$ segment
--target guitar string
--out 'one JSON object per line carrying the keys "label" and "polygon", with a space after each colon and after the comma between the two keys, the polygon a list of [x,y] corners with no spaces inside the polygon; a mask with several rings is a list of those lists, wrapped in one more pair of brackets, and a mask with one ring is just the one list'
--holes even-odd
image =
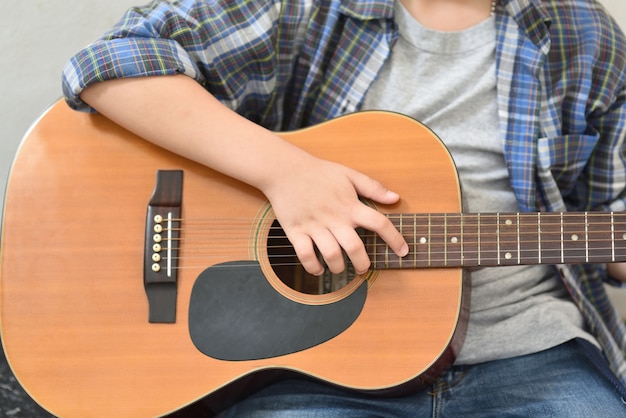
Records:
{"label": "guitar string", "polygon": [[[430,258],[418,258],[417,260],[409,259],[404,259],[404,267],[410,268],[445,268],[480,267],[478,266],[489,267],[520,265],[553,264],[561,264],[560,255],[544,256],[539,264],[537,256],[522,258],[523,262],[517,262],[517,259],[503,260],[495,256],[491,257],[481,256],[481,264],[477,263],[478,258],[466,256],[457,262],[451,261],[449,256],[446,258],[437,258],[435,254],[431,253]],[[193,264],[178,265],[172,268],[177,270],[196,269],[201,269],[209,267],[227,268],[236,267],[231,265],[211,264],[201,264],[197,263]],[[596,262],[601,263],[607,262],[606,256],[599,256],[589,255],[587,262],[582,255],[579,261],[569,261],[574,264],[589,262],[592,263]],[[274,267],[286,267],[303,266],[298,262],[272,262],[276,257],[269,256],[270,265]],[[386,261],[377,261],[374,264],[373,269],[384,269],[384,265],[388,263],[390,268],[401,267],[398,262],[392,260]],[[205,260],[209,263],[213,260],[218,260],[219,262],[232,261],[232,259],[223,259],[217,256],[198,257],[194,260],[200,259]],[[177,257],[177,261],[185,261],[190,259],[190,257]],[[352,265],[348,260],[345,265]],[[610,250],[610,247],[604,250]],[[499,264],[497,260],[501,260]]]}
{"label": "guitar string", "polygon": [[[518,224],[504,225],[511,232],[499,232],[500,242],[509,243],[515,243],[522,241],[531,243],[535,240],[527,240],[527,236],[536,237],[540,234],[544,236],[559,237],[559,239],[541,239],[542,244],[559,243],[563,241],[560,237],[568,237],[567,241],[571,241],[571,237],[576,236],[581,243],[587,242],[612,241],[612,238],[597,239],[598,235],[613,232],[608,230],[597,230],[597,228],[611,227],[619,229],[624,226],[626,222],[590,222],[573,229],[571,224],[549,224],[544,221],[539,231],[534,225],[520,223],[519,227],[524,229],[518,231]],[[183,239],[190,240],[199,236],[202,240],[215,234],[203,235],[206,232],[226,231],[226,237],[234,240],[249,238],[255,227],[243,219],[227,221],[225,218],[218,221],[186,221],[180,218],[174,221],[183,223],[184,227],[171,229],[177,231],[183,231]],[[485,217],[483,216],[480,223],[481,231],[479,235],[478,230],[478,223],[466,222],[459,224],[447,223],[447,233],[432,233],[432,228],[444,228],[444,225],[431,225],[430,236],[427,230],[425,234],[416,234],[430,237],[432,242],[444,242],[432,238],[462,236],[466,238],[492,236],[496,231],[488,231],[489,227],[497,228],[497,224],[485,222]],[[408,237],[414,237],[415,226],[405,225],[403,232],[410,230]],[[367,232],[361,236],[366,239],[374,237],[375,233]],[[494,244],[498,241],[492,241],[481,239],[481,244],[486,245]],[[283,228],[273,226],[268,229],[268,233]],[[277,239],[287,239],[286,235],[272,236]],[[626,234],[622,233],[621,238],[614,241],[620,241],[626,239]],[[511,237],[515,238],[510,241],[506,240]],[[449,215],[446,220],[450,221],[451,217]],[[221,241],[224,237],[217,236]],[[453,231],[456,227],[459,231]],[[476,228],[476,232],[471,231]]]}
{"label": "guitar string", "polygon": [[[206,247],[191,246],[177,249],[185,254],[190,252],[198,255],[187,255],[178,259],[200,258],[205,259],[226,257],[229,255],[221,252],[229,247],[221,245],[219,246],[211,245]],[[208,224],[219,224],[221,229],[228,231],[229,239],[237,241],[233,236],[233,228],[231,223],[225,219],[217,220],[212,220],[207,223],[201,220],[191,221],[186,221],[182,219],[175,220],[186,225],[196,223],[204,226],[203,231],[208,231],[214,232],[215,228],[206,228]],[[446,243],[442,241],[432,240],[433,236],[431,233],[431,246],[436,247],[430,251],[431,257],[431,264],[439,264],[446,259],[449,255],[455,253],[454,249],[460,248],[460,246],[453,247],[453,251],[438,251],[438,246],[442,246]],[[609,251],[614,247],[598,247],[593,245],[593,243],[602,242],[604,243],[613,241],[609,239],[595,239],[590,237],[598,234],[598,231],[587,231],[588,236],[579,243],[582,244],[587,243],[588,249],[592,251]],[[537,231],[533,231],[526,233],[524,232],[507,234],[507,233],[500,234],[500,243],[501,247],[505,247],[509,244],[518,243],[518,236],[525,235],[537,236]],[[477,257],[479,251],[470,249],[473,244],[463,243],[464,261],[470,262]],[[537,250],[533,248],[520,248],[522,249],[510,251],[517,256],[525,258],[536,259],[538,256],[530,256],[527,254],[537,254]],[[188,241],[192,243],[197,239],[197,235],[192,237],[188,232],[196,229],[187,227],[186,226],[183,237],[176,239],[182,243]],[[587,222],[587,228],[593,227],[599,225],[611,225],[615,226],[624,225],[624,223],[616,222],[605,222],[601,223]],[[409,264],[416,261],[422,252],[416,251],[411,251],[404,259],[409,259]],[[606,256],[602,255],[588,254],[586,258],[590,263],[595,259],[605,260]],[[557,254],[551,257],[558,260],[562,251],[560,248],[545,248],[549,252],[557,252]],[[554,235],[562,236],[564,232],[560,230],[558,231],[541,231],[543,235]],[[541,244],[549,246],[549,244],[561,243],[561,239],[552,240],[542,239]],[[456,218],[467,218],[467,215],[461,214],[449,214],[444,216],[446,216],[448,220]],[[250,226],[243,221],[246,240],[250,238]],[[204,250],[220,250],[220,254],[212,256],[207,256]],[[588,218],[605,217],[610,214],[600,213],[595,214],[588,214]],[[496,241],[493,242],[482,240],[480,245],[487,247],[495,245]],[[490,258],[484,255],[481,258],[484,263],[493,262],[497,257]],[[552,217],[556,218],[561,216],[559,214],[547,213],[542,215],[542,218]],[[279,248],[286,248],[290,245],[273,246],[267,246],[269,251]],[[427,219],[427,215],[417,215],[410,215],[411,218],[420,219],[418,218]],[[286,257],[283,255],[273,255],[269,254],[267,257],[277,259]],[[493,253],[495,249],[483,249],[481,253],[486,254]],[[495,219],[497,214],[491,214],[489,215],[483,215],[482,220],[488,219],[490,216]],[[462,235],[466,238],[479,235],[465,232]],[[384,254],[386,250],[380,250],[376,249],[370,256],[376,253],[380,254]],[[506,241],[507,235],[516,237],[513,241]],[[565,249],[568,251],[582,251],[583,248]],[[444,215],[431,215],[431,220],[439,216],[443,219]],[[437,237],[450,236],[450,234],[436,234]],[[365,235],[365,239],[375,235],[370,233]],[[275,237],[279,239],[287,237],[283,235]],[[381,246],[386,247],[386,244],[382,243],[375,246]],[[465,229],[472,224],[464,224]],[[200,238],[205,241],[206,237],[201,235]],[[248,218],[248,223],[255,218]],[[300,263],[287,263],[293,265],[297,265]],[[220,236],[212,238],[220,240]],[[549,253],[543,257],[550,257]],[[525,216],[537,216],[524,214]],[[272,264],[276,266],[284,264]],[[578,232],[583,234],[583,230]],[[486,234],[481,232],[481,236]],[[274,226],[269,229],[275,229]],[[572,233],[569,230],[567,234]],[[437,258],[443,256],[441,259]]]}
{"label": "guitar string", "polygon": [[[579,237],[581,242],[584,242],[583,236],[596,236],[600,234],[607,234],[613,230],[602,230],[598,229],[611,227],[619,229],[624,228],[621,238],[626,240],[626,222],[588,222],[582,225],[574,227],[570,224],[550,224],[543,221],[539,230],[535,224],[505,224],[501,223],[500,228],[507,227],[508,231],[498,233],[500,238],[515,237],[511,242],[518,242],[517,237],[542,235],[549,236]],[[226,236],[235,239],[247,238],[254,232],[255,228],[252,221],[241,220],[199,221],[186,221],[182,219],[176,219],[175,222],[181,222],[184,226],[177,228],[172,228],[173,231],[183,231],[185,237],[207,237],[206,232],[225,232]],[[496,232],[497,224],[485,222],[483,217],[480,224],[481,232],[477,233],[479,223],[465,222],[456,225],[449,222],[444,225],[431,222],[431,231],[430,236],[440,237],[444,236],[451,237],[456,235],[465,237],[490,236]],[[416,229],[414,225],[404,224],[402,234],[412,237]],[[268,233],[283,229],[278,226],[267,227]],[[447,233],[432,233],[433,228],[447,229]],[[426,233],[414,235],[428,235],[427,224],[418,226]],[[542,240],[543,243],[560,242],[561,240]],[[368,232],[362,236],[372,238],[375,234]],[[278,235],[273,238],[286,238],[286,235]],[[481,240],[481,244],[490,242]],[[167,232],[167,227],[162,230]],[[493,231],[488,230],[493,227]]]}

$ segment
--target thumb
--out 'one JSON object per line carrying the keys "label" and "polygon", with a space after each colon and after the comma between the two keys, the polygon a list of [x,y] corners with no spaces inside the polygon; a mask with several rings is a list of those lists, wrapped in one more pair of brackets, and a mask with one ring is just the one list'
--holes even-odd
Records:
{"label": "thumb", "polygon": [[397,202],[401,198],[398,194],[388,189],[380,182],[362,173],[353,170],[350,177],[357,193],[361,196],[383,204],[392,204]]}

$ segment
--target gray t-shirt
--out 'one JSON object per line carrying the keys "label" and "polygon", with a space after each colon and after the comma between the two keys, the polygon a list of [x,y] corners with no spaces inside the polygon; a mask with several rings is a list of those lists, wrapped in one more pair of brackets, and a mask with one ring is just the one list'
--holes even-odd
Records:
{"label": "gray t-shirt", "polygon": [[[509,182],[508,172],[504,160],[497,105],[495,67],[495,23],[493,17],[467,30],[456,32],[442,32],[429,29],[417,22],[400,3],[396,0],[396,22],[399,27],[400,36],[380,74],[366,96],[362,109],[395,111],[411,116],[425,123],[441,138],[451,152],[458,169],[466,212],[518,212],[519,208]],[[594,337],[586,332],[582,316],[569,297],[554,268],[550,266],[513,266],[472,270],[472,296],[467,337],[456,364],[473,364],[532,353],[550,348],[573,338],[581,337],[595,343]]]}

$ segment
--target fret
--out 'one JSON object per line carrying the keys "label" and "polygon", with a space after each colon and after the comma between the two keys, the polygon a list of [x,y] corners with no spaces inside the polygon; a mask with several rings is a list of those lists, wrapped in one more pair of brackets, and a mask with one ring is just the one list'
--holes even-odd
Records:
{"label": "fret", "polygon": [[[402,234],[403,228],[403,218],[404,218],[402,214],[400,214],[399,217],[399,229],[401,232]],[[398,259],[399,268],[402,268],[403,266],[403,258],[399,257],[397,257]],[[386,254],[387,260],[388,262],[389,260],[389,248],[390,247],[386,246],[387,256]]]}
{"label": "fret", "polygon": [[432,224],[431,220],[432,220],[430,213],[428,216],[428,226],[427,243],[428,249],[427,247],[428,253],[428,267],[432,266],[432,256],[431,258],[432,252],[431,244],[432,242]]}
{"label": "fret", "polygon": [[580,263],[587,262],[588,258],[587,252],[589,247],[587,218],[584,213],[562,213],[560,215],[563,220],[563,233],[561,238],[562,254],[560,263],[575,262]]}
{"label": "fret", "polygon": [[480,231],[479,235],[480,239],[480,258],[481,264],[479,265],[490,266],[499,265],[500,261],[500,254],[498,230],[499,225],[498,220],[498,214],[481,214],[480,221]]}
{"label": "fret", "polygon": [[616,239],[615,218],[614,214],[610,213],[593,212],[588,214],[587,218],[588,226],[588,262],[592,263],[599,262],[611,262],[616,261]]}
{"label": "fret", "polygon": [[538,258],[538,263],[542,264],[542,250],[541,245],[542,241],[541,230],[541,212],[537,212],[537,238]]}
{"label": "fret", "polygon": [[413,214],[413,252],[412,250],[413,258],[413,267],[415,268],[418,266],[417,261],[418,248],[417,243],[417,214]]}
{"label": "fret", "polygon": [[517,265],[521,264],[521,243],[520,222],[520,214],[518,211],[516,214],[516,225],[517,245],[517,255],[518,253],[517,260]]}
{"label": "fret", "polygon": [[614,225],[615,227],[614,216],[614,212],[610,212],[611,219],[611,223],[610,221],[611,227],[611,259],[614,263],[615,261],[615,230]]}
{"label": "fret", "polygon": [[448,266],[448,233],[447,214],[444,214],[444,222],[443,229],[444,227],[443,241],[444,263],[443,261],[444,266]]}
{"label": "fret", "polygon": [[[372,268],[379,269],[403,268],[403,258],[396,255],[385,242],[381,240],[377,234],[369,232],[366,236],[367,237],[365,241],[366,248],[372,262]],[[403,224],[404,214],[394,214],[392,215],[388,215],[388,218],[397,229],[405,236],[405,233]]]}
{"label": "fret", "polygon": [[415,263],[421,267],[430,267],[429,237],[430,231],[428,216],[423,215],[416,218],[420,221],[415,222],[415,240],[416,244],[415,257]]}
{"label": "fret", "polygon": [[542,213],[540,217],[541,221],[541,228],[540,226],[541,236],[540,242],[541,248],[541,262],[548,264],[556,264],[560,263],[562,258],[561,239],[561,219],[560,214],[552,213]]}
{"label": "fret", "polygon": [[446,257],[445,264],[450,267],[459,266],[463,266],[463,223],[466,215],[456,214],[451,214],[446,217]]}
{"label": "fret", "polygon": [[626,213],[611,213],[611,228],[613,232],[612,241],[612,260],[619,262],[626,261]]}
{"label": "fret", "polygon": [[384,245],[384,262],[385,268],[389,268],[390,267],[389,258],[389,247],[386,245]]}
{"label": "fret", "polygon": [[519,264],[534,264],[539,262],[541,256],[540,251],[540,241],[538,241],[539,235],[537,231],[537,227],[538,219],[536,215],[532,213],[517,213],[519,233],[518,231],[519,253]]}
{"label": "fret", "polygon": [[589,264],[589,221],[588,212],[584,213],[585,234],[585,262]]}
{"label": "fret", "polygon": [[429,250],[430,254],[429,259],[430,266],[435,267],[446,267],[447,257],[447,214],[434,214],[429,217]]}
{"label": "fret", "polygon": [[496,216],[496,230],[497,250],[497,264],[501,266],[501,257],[500,236],[500,215],[499,212]]}
{"label": "fret", "polygon": [[481,237],[482,233],[481,228],[481,215],[482,214],[478,213],[477,218],[477,261],[478,259],[477,265],[481,267],[481,256],[482,252],[481,245]]}
{"label": "fret", "polygon": [[520,257],[519,242],[519,222],[513,214],[509,214],[499,214],[498,217],[499,254],[498,261],[498,265],[512,265],[519,264]]}
{"label": "fret", "polygon": [[[383,242],[380,242],[381,247],[380,251],[382,255],[383,263],[385,264],[385,268],[399,268],[400,258],[396,256],[387,244]],[[401,224],[402,214],[394,214],[390,216],[390,219],[396,228],[400,231]]]}
{"label": "fret", "polygon": [[[372,256],[373,264],[375,268],[387,269],[396,268],[404,268],[404,257],[398,257],[385,242],[379,241],[377,236],[374,233],[375,239],[375,243],[373,251],[368,251]],[[404,220],[407,215],[403,214],[392,214],[387,217],[406,239],[407,235],[405,229]],[[410,241],[407,240],[407,244],[409,244],[409,255],[411,252],[415,253],[414,248],[412,252],[410,246]]]}
{"label": "fret", "polygon": [[418,218],[420,220],[416,226],[418,247],[417,254],[417,262],[418,266],[425,267],[430,267],[430,260],[429,239],[430,229],[428,217],[427,215],[423,215]]}
{"label": "fret", "polygon": [[465,262],[464,257],[465,259],[464,249],[465,241],[464,232],[465,216],[461,216],[460,219],[460,265],[463,266],[465,265]]}
{"label": "fret", "polygon": [[562,211],[559,215],[560,221],[560,230],[561,234],[560,238],[561,254],[561,263],[564,263],[564,256],[565,258],[564,251],[564,231],[563,218],[563,214]]}
{"label": "fret", "polygon": [[377,268],[381,268],[381,266],[377,263],[378,259],[377,253],[378,245],[378,236],[377,234],[373,234],[373,244],[372,259],[373,263],[376,267]]}
{"label": "fret", "polygon": [[461,242],[459,250],[460,261],[462,266],[473,266],[480,265],[479,242],[480,242],[479,225],[479,215],[475,215],[463,215],[460,219],[460,230]]}

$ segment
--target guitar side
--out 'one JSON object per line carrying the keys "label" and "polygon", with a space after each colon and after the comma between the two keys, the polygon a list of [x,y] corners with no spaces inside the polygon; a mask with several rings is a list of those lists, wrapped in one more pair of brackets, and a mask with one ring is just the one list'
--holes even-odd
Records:
{"label": "guitar side", "polygon": [[[183,219],[249,219],[248,233],[229,238],[233,252],[212,251],[212,264],[255,259],[272,275],[264,254],[255,251],[255,219],[266,202],[264,196],[256,190],[147,143],[100,116],[76,113],[61,102],[54,105],[28,133],[15,159],[9,179],[4,210],[0,280],[0,330],[8,360],[19,381],[36,401],[55,415],[70,417],[105,416],[156,416],[175,411],[209,394],[220,399],[228,386],[246,377],[268,371],[287,370],[351,389],[375,393],[412,386],[444,366],[459,343],[455,335],[466,314],[461,270],[379,271],[369,287],[367,300],[357,321],[338,337],[311,349],[274,358],[237,362],[217,360],[198,352],[189,337],[188,324],[189,300],[195,280],[208,265],[184,257],[191,249],[181,248],[176,324],[150,324],[147,319],[148,305],[142,279],[146,208],[158,169],[184,170]],[[456,175],[450,156],[432,134],[408,118],[378,112],[345,118],[282,136],[318,156],[343,163],[377,178],[402,196],[402,202],[380,210],[397,213],[460,212],[460,199]],[[220,248],[221,235],[214,235],[203,244],[207,249]]]}

